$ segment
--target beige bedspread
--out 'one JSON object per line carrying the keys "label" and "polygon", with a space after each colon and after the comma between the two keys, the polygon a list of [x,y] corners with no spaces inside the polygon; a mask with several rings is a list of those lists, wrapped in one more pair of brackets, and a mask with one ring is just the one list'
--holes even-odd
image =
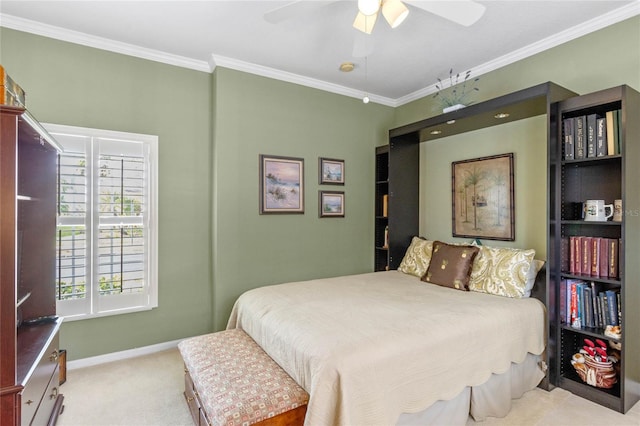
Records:
{"label": "beige bedspread", "polygon": [[527,353],[540,354],[545,346],[544,320],[545,308],[537,299],[513,299],[480,293],[459,291],[422,282],[418,278],[395,271],[389,271],[269,286],[247,291],[236,301],[227,328],[242,328],[311,395],[305,425],[387,425],[395,423],[400,414],[420,411],[438,400],[447,400],[457,395],[464,387],[484,383],[492,373],[501,373],[507,370],[512,362],[522,362]]}

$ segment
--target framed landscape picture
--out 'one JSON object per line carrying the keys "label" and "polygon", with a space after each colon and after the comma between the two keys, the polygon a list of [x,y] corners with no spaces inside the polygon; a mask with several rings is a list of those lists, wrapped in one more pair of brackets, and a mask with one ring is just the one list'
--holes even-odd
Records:
{"label": "framed landscape picture", "polygon": [[298,158],[264,155],[260,155],[260,214],[287,213],[304,213],[304,159]]}
{"label": "framed landscape picture", "polygon": [[460,237],[511,241],[515,240],[515,225],[513,153],[453,162],[452,165],[452,233],[454,237]]}
{"label": "framed landscape picture", "polygon": [[344,217],[345,215],[344,192],[338,191],[319,191],[319,215],[321,218],[326,217]]}
{"label": "framed landscape picture", "polygon": [[344,185],[345,182],[344,177],[344,160],[332,159],[319,157],[319,183],[323,184]]}

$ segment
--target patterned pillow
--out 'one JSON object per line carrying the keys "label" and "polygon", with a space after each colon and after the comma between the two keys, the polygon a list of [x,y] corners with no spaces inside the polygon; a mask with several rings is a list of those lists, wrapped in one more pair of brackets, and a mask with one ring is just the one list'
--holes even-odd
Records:
{"label": "patterned pillow", "polygon": [[410,245],[406,252],[401,264],[399,265],[398,270],[404,273],[420,277],[424,275],[430,263],[433,242],[419,237],[414,236]]}
{"label": "patterned pillow", "polygon": [[529,249],[502,248],[485,246],[480,246],[480,252],[474,263],[469,284],[469,290],[514,298],[526,297],[527,275],[531,268],[533,259],[535,255],[535,250]]}
{"label": "patterned pillow", "polygon": [[474,260],[480,249],[477,247],[465,245],[451,245],[438,241],[434,241],[431,259],[427,272],[420,280],[465,291],[468,287],[471,272]]}

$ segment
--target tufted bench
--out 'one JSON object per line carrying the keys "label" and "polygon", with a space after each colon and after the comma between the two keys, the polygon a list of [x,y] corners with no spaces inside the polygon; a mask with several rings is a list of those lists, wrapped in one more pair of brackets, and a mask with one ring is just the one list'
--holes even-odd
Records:
{"label": "tufted bench", "polygon": [[185,397],[196,425],[221,425],[228,426],[257,424],[261,426],[292,425],[303,425],[309,395],[274,361],[266,354],[254,340],[240,329],[232,329],[215,333],[194,337],[181,341],[178,346],[185,365]]}

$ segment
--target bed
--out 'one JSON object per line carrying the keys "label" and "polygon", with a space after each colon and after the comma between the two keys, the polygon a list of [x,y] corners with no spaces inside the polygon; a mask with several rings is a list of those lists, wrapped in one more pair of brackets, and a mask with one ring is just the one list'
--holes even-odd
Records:
{"label": "bed", "polygon": [[473,291],[462,291],[422,281],[413,274],[396,271],[386,271],[260,287],[242,294],[234,305],[227,328],[241,328],[300,385],[310,394],[305,425],[425,424],[430,423],[465,424],[469,414],[479,421],[487,416],[504,416],[510,408],[511,399],[536,386],[544,376],[539,360],[546,343],[546,311],[543,302],[533,297],[511,298]]}

